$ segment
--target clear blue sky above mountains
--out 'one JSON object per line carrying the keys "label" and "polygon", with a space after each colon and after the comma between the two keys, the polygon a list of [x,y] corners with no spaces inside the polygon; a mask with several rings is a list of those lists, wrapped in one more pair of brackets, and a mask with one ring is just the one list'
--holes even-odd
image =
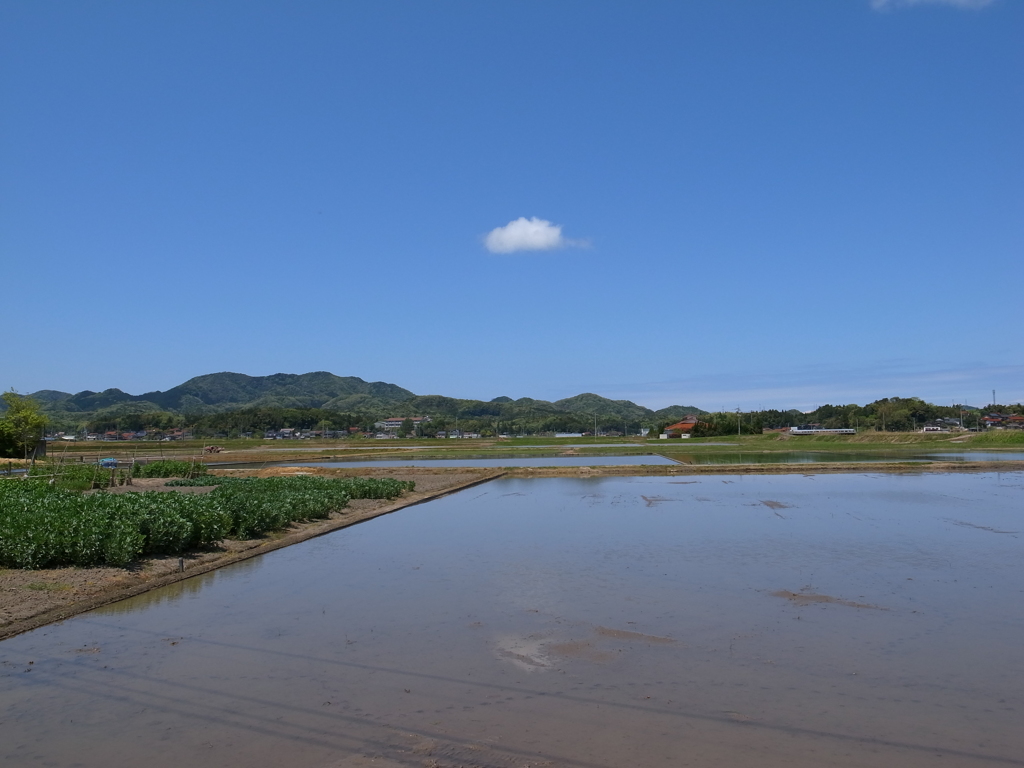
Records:
{"label": "clear blue sky above mountains", "polygon": [[3,306],[0,386],[17,388],[165,390],[197,374],[228,370],[256,375],[321,370],[396,383],[421,394],[559,398],[587,390],[657,408],[675,402],[708,408],[804,407],[896,395],[979,404],[1024,399],[1024,268],[1024,2],[727,1],[698,3],[516,2],[0,2],[0,302]]}

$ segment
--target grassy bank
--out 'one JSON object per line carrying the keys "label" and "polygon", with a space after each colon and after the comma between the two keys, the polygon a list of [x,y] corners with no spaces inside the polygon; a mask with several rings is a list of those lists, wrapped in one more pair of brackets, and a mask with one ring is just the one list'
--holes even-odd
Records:
{"label": "grassy bank", "polygon": [[1000,430],[977,434],[971,438],[969,442],[971,446],[985,447],[986,449],[996,447],[1024,447],[1024,430]]}

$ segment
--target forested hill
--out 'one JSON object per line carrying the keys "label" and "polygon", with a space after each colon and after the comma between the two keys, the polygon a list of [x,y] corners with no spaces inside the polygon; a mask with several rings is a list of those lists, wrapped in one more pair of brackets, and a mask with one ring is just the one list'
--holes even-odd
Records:
{"label": "forested hill", "polygon": [[50,390],[40,391],[31,395],[42,403],[44,411],[54,416],[92,418],[156,412],[201,415],[259,408],[318,409],[377,417],[415,415],[514,418],[525,416],[541,417],[558,414],[585,414],[630,421],[663,421],[706,412],[693,406],[674,406],[654,411],[626,400],[612,400],[589,392],[554,402],[524,398],[499,397],[489,401],[451,398],[439,395],[419,396],[397,385],[384,382],[367,382],[357,377],[342,377],[326,372],[256,376],[225,372],[198,376],[168,390],[132,395],[116,388],[100,392],[85,391],[74,394]]}
{"label": "forested hill", "polygon": [[169,390],[130,395],[118,389],[109,389],[102,392],[83,391],[74,395],[48,390],[33,395],[48,411],[93,412],[117,407],[128,413],[155,410],[177,413],[214,413],[254,407],[319,408],[342,411],[350,411],[384,409],[413,397],[413,393],[396,385],[383,382],[367,382],[357,377],[339,377],[327,372],[316,372],[304,374],[276,374],[269,376],[249,376],[244,374],[225,372],[195,377]]}

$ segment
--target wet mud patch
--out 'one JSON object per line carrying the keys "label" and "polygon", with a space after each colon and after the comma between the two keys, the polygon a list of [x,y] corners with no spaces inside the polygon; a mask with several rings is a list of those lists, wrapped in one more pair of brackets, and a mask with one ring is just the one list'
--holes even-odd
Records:
{"label": "wet mud patch", "polygon": [[529,672],[538,671],[550,667],[550,661],[546,652],[547,641],[544,637],[535,635],[525,637],[503,636],[498,638],[495,643],[495,652],[498,657],[510,662],[516,667]]}
{"label": "wet mud patch", "polygon": [[769,593],[773,596],[786,599],[799,606],[804,606],[816,604],[832,604],[861,609],[888,610],[876,605],[856,602],[835,597],[811,592],[794,592],[786,590],[779,590]]}
{"label": "wet mud patch", "polygon": [[623,640],[632,640],[653,643],[675,643],[674,639],[667,637],[651,635],[641,633],[633,631],[610,628],[602,626],[596,626],[594,632],[600,636],[613,638]]}
{"label": "wet mud patch", "polygon": [[596,648],[589,641],[570,641],[562,643],[554,643],[548,646],[547,650],[554,655],[565,658],[577,658],[596,663],[608,663],[615,657],[613,653]]}
{"label": "wet mud patch", "polygon": [[947,522],[957,526],[966,527],[998,534],[1015,535],[1019,534],[1019,531],[1000,530],[992,527],[979,525],[965,521],[946,518]]}
{"label": "wet mud patch", "polygon": [[672,501],[677,501],[677,499],[659,496],[651,496],[641,495],[641,497],[644,501],[647,507],[653,507],[659,504]]}
{"label": "wet mud patch", "polygon": [[510,662],[523,671],[533,672],[556,667],[556,659],[572,659],[604,664],[612,661],[626,649],[621,644],[609,641],[626,641],[636,643],[663,645],[676,643],[673,638],[595,625],[586,625],[591,638],[585,639],[558,637],[555,632],[534,634],[523,637],[504,635],[495,640],[495,655],[500,659]]}

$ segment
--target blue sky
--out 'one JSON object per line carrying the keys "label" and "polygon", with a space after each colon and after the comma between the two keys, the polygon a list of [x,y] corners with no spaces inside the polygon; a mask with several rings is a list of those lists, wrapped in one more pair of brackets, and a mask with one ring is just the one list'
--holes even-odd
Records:
{"label": "blue sky", "polygon": [[1024,4],[1008,0],[701,2],[60,2],[0,1],[0,290],[5,336],[0,345],[0,386],[20,390],[164,390],[198,374],[227,370],[256,375],[319,370],[400,384],[420,394],[557,398],[588,391],[658,407],[677,402],[707,408],[810,407],[896,395],[979,404],[1024,400],[1024,269]]}

